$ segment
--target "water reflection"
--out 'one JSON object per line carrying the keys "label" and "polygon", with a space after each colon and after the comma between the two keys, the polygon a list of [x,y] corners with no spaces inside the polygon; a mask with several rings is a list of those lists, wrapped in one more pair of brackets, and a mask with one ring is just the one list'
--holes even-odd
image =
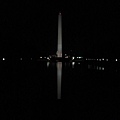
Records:
{"label": "water reflection", "polygon": [[72,62],[72,68],[74,68],[75,62]]}
{"label": "water reflection", "polygon": [[88,64],[88,69],[92,69],[99,70],[104,70],[105,69],[103,65],[102,67],[100,66],[92,65]]}
{"label": "water reflection", "polygon": [[[93,73],[96,72],[98,73],[96,74],[108,73],[106,72],[110,73],[109,72],[113,73],[114,72],[118,72],[120,71],[120,67],[117,65],[119,65],[118,62],[114,62],[118,64],[110,64],[112,63],[108,64],[110,63],[104,64],[93,63],[77,62],[62,62],[64,63],[60,62],[46,62],[45,64],[47,68],[51,68],[47,70],[51,70],[49,71],[53,70],[53,77],[55,74],[57,81],[57,90],[56,88],[57,92],[57,99],[61,99],[62,79],[63,79],[62,76],[62,70],[64,67],[64,70],[68,70],[64,72],[66,73],[65,75],[69,74],[68,73],[67,71],[72,72],[70,73],[75,73],[76,77],[78,73],[78,76],[81,71],[84,75],[84,72],[86,75],[86,71],[88,74],[90,71],[90,75],[93,71]],[[57,77],[55,73],[56,72],[57,69]],[[64,95],[66,93],[63,93],[63,97]],[[73,68],[75,69],[72,69]]]}
{"label": "water reflection", "polygon": [[61,88],[62,74],[62,62],[57,62],[57,98],[60,99],[61,99]]}
{"label": "water reflection", "polygon": [[49,67],[50,63],[51,62],[47,62],[47,67]]}

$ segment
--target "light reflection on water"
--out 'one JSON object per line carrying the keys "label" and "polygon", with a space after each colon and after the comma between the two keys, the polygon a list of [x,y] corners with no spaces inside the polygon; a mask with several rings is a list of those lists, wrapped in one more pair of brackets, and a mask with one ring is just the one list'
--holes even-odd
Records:
{"label": "light reflection on water", "polygon": [[[49,67],[55,68],[56,66],[57,70],[57,99],[61,99],[61,93],[62,79],[62,66],[65,66],[65,68],[69,68],[69,69],[73,70],[73,73],[76,69],[79,70],[79,69],[83,70],[82,74],[83,73],[84,74],[84,69],[89,70],[87,71],[91,70],[92,72],[92,70],[97,71],[102,71],[100,72],[104,71],[104,72],[108,71],[109,72],[111,70],[115,71],[114,70],[114,68],[113,70],[111,65],[111,69],[108,68],[110,68],[109,64],[108,66],[104,64],[86,64],[78,62],[65,62],[67,63],[58,62],[54,63],[56,62],[47,62],[46,66],[48,67],[46,68],[51,68]],[[115,68],[116,72],[118,72],[118,68],[117,67]]]}
{"label": "light reflection on water", "polygon": [[[56,64],[57,70],[57,99],[61,99],[61,88],[62,74],[62,62],[57,62]],[[55,64],[55,63],[53,63],[47,62],[47,67],[48,69],[50,67],[50,63],[54,68]]]}
{"label": "light reflection on water", "polygon": [[100,70],[104,70],[105,69],[104,66],[92,65],[88,64],[88,69]]}
{"label": "light reflection on water", "polygon": [[62,62],[57,62],[57,98],[60,99],[61,99],[61,88],[62,74]]}
{"label": "light reflection on water", "polygon": [[[120,69],[120,65],[118,62],[115,64],[111,63],[103,64],[92,63],[78,62],[73,63],[73,67],[71,62],[45,62],[37,62],[37,63],[33,61],[30,63],[26,62],[25,61],[23,65],[23,60],[20,62],[13,65],[13,63],[8,64],[7,60],[5,60],[1,65],[1,74],[0,79],[1,77],[1,98],[4,103],[8,103],[9,101],[11,108],[8,110],[12,111],[11,110],[14,106],[16,111],[19,106],[19,110],[28,110],[26,109],[27,107],[29,112],[30,111],[34,110],[35,106],[37,110],[41,110],[41,106],[42,104],[41,99],[56,99],[60,100],[63,99],[72,101],[72,104],[66,103],[66,107],[70,105],[70,108],[75,108],[76,110],[78,109],[82,111],[82,115],[84,113],[89,113],[89,115],[93,114],[97,114],[96,111],[100,109],[100,117],[101,115],[101,110],[103,109],[107,111],[111,111],[112,109],[111,105],[116,105],[118,99],[119,93],[118,94],[119,89]],[[47,107],[54,108],[54,105],[50,102],[50,106]],[[60,104],[60,107],[63,111],[64,107],[64,105],[62,108],[62,104]],[[101,69],[104,68],[104,71]],[[89,64],[89,68],[88,70],[88,66]],[[52,100],[53,104],[54,100]],[[59,108],[58,104],[57,107]],[[115,111],[114,108],[113,111]]]}

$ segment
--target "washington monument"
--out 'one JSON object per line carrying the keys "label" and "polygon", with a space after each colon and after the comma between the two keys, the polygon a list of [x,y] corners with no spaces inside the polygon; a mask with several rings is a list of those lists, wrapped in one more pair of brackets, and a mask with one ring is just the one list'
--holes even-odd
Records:
{"label": "washington monument", "polygon": [[59,13],[58,18],[58,41],[57,45],[58,43],[57,48],[57,53],[56,53],[58,58],[62,58],[62,17],[61,13]]}
{"label": "washington monument", "polygon": [[59,12],[58,17],[58,36],[57,45],[57,49],[56,54],[51,57],[50,59],[54,61],[70,61],[71,60],[71,56],[70,58],[67,54],[67,56],[63,55],[62,50],[63,52],[62,47],[62,16],[61,12]]}

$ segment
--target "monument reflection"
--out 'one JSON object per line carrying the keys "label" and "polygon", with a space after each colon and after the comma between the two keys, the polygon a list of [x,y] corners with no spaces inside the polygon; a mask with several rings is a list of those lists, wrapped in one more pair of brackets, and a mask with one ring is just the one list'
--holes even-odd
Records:
{"label": "monument reflection", "polygon": [[61,89],[62,75],[62,62],[57,62],[57,99],[61,99]]}

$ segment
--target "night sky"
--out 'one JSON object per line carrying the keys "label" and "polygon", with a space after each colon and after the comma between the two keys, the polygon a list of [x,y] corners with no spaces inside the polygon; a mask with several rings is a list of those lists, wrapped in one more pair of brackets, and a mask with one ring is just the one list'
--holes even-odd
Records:
{"label": "night sky", "polygon": [[81,0],[78,4],[72,1],[66,2],[60,2],[56,1],[52,2],[43,2],[24,0],[26,1],[6,2],[1,2],[0,6],[1,10],[0,21],[0,55],[1,57],[5,56],[9,57],[30,56],[38,56],[43,55],[55,54],[57,49],[57,36],[58,14],[60,10],[62,14],[63,40],[63,49],[64,53],[69,53],[71,49],[76,55],[90,56],[99,57],[103,56],[108,57],[120,57],[120,23],[119,25],[120,19],[120,3],[118,0],[105,2],[101,1],[97,1],[93,2],[92,0]]}

